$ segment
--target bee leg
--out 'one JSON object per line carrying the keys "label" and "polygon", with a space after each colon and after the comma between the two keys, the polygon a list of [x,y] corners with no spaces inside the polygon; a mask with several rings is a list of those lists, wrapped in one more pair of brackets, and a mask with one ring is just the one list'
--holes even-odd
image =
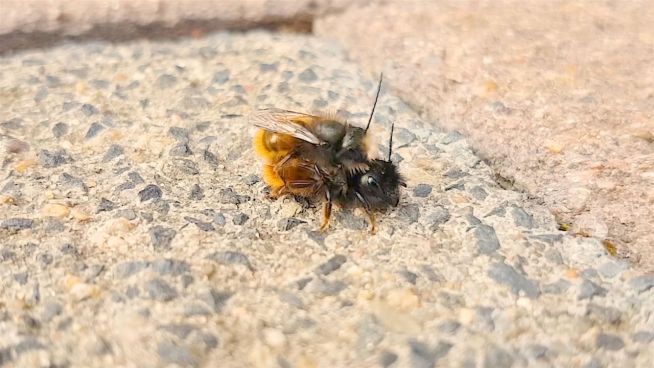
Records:
{"label": "bee leg", "polygon": [[285,194],[284,191],[285,187],[281,187],[279,188],[275,188],[269,192],[268,197],[271,200],[276,200],[283,196]]}
{"label": "bee leg", "polygon": [[320,227],[320,231],[326,231],[329,226],[330,218],[331,218],[332,206],[332,201],[331,194],[329,190],[326,190],[326,201],[323,206],[323,216],[322,223]]}
{"label": "bee leg", "polygon": [[376,232],[377,227],[376,226],[376,218],[374,212],[371,210],[366,210],[367,215],[368,215],[371,226],[370,233],[374,235]]}
{"label": "bee leg", "polygon": [[375,234],[376,232],[376,218],[369,204],[361,194],[357,191],[354,192],[357,198],[363,205],[367,215],[368,215],[371,226],[371,231],[370,229],[371,234]]}

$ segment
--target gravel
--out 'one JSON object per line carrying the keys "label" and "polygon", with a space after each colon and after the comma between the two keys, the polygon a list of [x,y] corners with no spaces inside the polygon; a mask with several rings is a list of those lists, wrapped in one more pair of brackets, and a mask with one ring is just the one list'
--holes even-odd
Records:
{"label": "gravel", "polygon": [[478,224],[474,230],[474,235],[476,239],[476,244],[480,252],[485,254],[489,254],[499,249],[500,248],[500,244],[493,227],[486,225],[482,224]]}
{"label": "gravel", "polygon": [[249,258],[244,254],[240,252],[234,251],[221,251],[211,254],[206,258],[213,260],[222,264],[239,264],[247,267],[248,269],[253,270],[252,264],[250,262]]}
{"label": "gravel", "polygon": [[153,227],[149,230],[150,239],[153,245],[157,248],[165,248],[169,247],[173,239],[176,235],[176,231],[170,228],[163,227],[163,226],[158,225]]}
{"label": "gravel", "polygon": [[622,339],[618,336],[611,334],[601,333],[597,336],[596,343],[597,348],[601,349],[605,349],[613,351],[619,350],[624,348],[624,343]]}
{"label": "gravel", "polygon": [[162,197],[163,193],[161,189],[156,185],[152,184],[148,185],[138,193],[141,202],[142,202],[154,199],[159,199]]}
{"label": "gravel", "polygon": [[0,228],[10,230],[22,230],[29,229],[33,227],[33,220],[25,218],[10,218],[5,220],[0,223]]}
{"label": "gravel", "polygon": [[165,281],[162,279],[157,278],[149,281],[145,284],[145,289],[149,297],[154,300],[166,302],[171,300],[177,297],[178,295],[177,291]]}
{"label": "gravel", "polygon": [[92,123],[88,129],[85,137],[86,139],[90,139],[96,137],[99,133],[105,129],[105,128],[102,124],[95,122],[93,123]]}
{"label": "gravel", "polygon": [[316,74],[313,69],[309,68],[299,73],[298,77],[300,81],[309,83],[312,82],[316,81],[318,78]]}
{"label": "gravel", "polygon": [[326,262],[317,267],[314,272],[319,275],[324,275],[324,276],[328,275],[341,268],[341,267],[347,260],[345,256],[341,255],[335,255]]}
{"label": "gravel", "polygon": [[606,295],[607,291],[603,288],[595,283],[587,279],[584,279],[579,287],[579,291],[577,297],[579,299],[590,299],[596,296],[602,296]]}
{"label": "gravel", "polygon": [[647,291],[654,287],[654,274],[648,274],[646,275],[638,276],[630,280],[629,284],[639,293]]}
{"label": "gravel", "polygon": [[69,162],[70,158],[67,154],[65,150],[52,151],[44,150],[39,151],[39,161],[43,167],[48,168],[54,168],[60,166]]}
{"label": "gravel", "polygon": [[432,191],[432,186],[428,184],[421,183],[416,186],[413,190],[414,196],[423,198],[429,196],[429,195]]}

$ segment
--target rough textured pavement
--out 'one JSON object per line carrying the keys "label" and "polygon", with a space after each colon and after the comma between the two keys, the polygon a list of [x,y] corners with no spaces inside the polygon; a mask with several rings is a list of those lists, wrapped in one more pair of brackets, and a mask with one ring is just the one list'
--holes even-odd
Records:
{"label": "rough textured pavement", "polygon": [[290,200],[269,201],[250,144],[253,131],[245,117],[256,107],[341,111],[353,123],[364,123],[375,88],[375,76],[362,74],[337,46],[307,37],[252,33],[244,35],[218,34],[205,39],[163,43],[138,42],[116,46],[101,43],[70,45],[44,51],[30,51],[0,58],[0,144],[3,151],[0,188],[0,367],[204,366],[209,367],[508,367],[543,366],[589,367],[618,366],[646,367],[654,358],[654,274],[642,274],[607,254],[598,239],[573,237],[559,231],[552,215],[520,194],[497,187],[490,170],[471,150],[460,134],[440,132],[390,93],[382,93],[374,126],[384,138],[392,120],[396,123],[396,159],[410,184],[398,209],[380,217],[378,235],[369,236],[364,213],[338,211],[329,233],[316,233],[319,209]]}
{"label": "rough textured pavement", "polygon": [[190,36],[199,37],[212,30],[245,29],[257,26],[310,32],[313,18],[319,15],[340,11],[349,6],[367,4],[368,0],[183,0],[87,0],[79,1],[57,0],[1,0],[0,5],[0,53],[18,49],[48,47],[67,38],[79,40],[97,39],[124,40],[139,38]]}
{"label": "rough textured pavement", "polygon": [[346,48],[349,55],[372,74],[384,71],[390,86],[401,98],[446,129],[458,130],[468,137],[473,147],[509,185],[528,193],[543,203],[574,232],[597,237],[646,270],[654,271],[654,71],[650,65],[654,55],[654,1],[642,0],[623,2],[589,1],[499,1],[390,1],[384,5],[348,8],[345,12],[318,19],[314,28],[316,35],[338,39]]}
{"label": "rough textured pavement", "polygon": [[112,25],[161,26],[177,26],[184,21],[211,21],[215,23],[222,23],[223,27],[238,24],[253,24],[311,16],[340,10],[348,5],[365,4],[367,0],[297,0],[293,1],[283,0],[250,0],[246,2],[235,0],[223,0],[219,2],[210,0],[89,0],[74,2],[63,0],[34,0],[30,1],[10,0],[3,0],[1,4],[3,22],[0,26],[0,34],[50,32],[71,35],[80,35],[91,30]]}

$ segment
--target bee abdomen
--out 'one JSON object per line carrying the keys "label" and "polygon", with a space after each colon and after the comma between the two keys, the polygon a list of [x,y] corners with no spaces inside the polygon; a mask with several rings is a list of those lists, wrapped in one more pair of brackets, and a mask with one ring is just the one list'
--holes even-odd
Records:
{"label": "bee abdomen", "polygon": [[271,132],[261,129],[256,133],[253,143],[254,148],[256,153],[270,163],[274,163],[280,160],[284,157],[298,145],[298,139],[288,135]]}

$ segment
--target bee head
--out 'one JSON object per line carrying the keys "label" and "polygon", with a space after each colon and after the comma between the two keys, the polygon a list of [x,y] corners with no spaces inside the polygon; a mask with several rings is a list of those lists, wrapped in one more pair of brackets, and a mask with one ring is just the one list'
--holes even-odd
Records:
{"label": "bee head", "polygon": [[399,173],[397,167],[392,161],[376,160],[370,161],[370,169],[361,175],[358,180],[358,192],[361,196],[360,200],[371,209],[379,209],[398,205],[400,198],[399,186],[406,186],[402,177]]}
{"label": "bee head", "polygon": [[364,204],[370,208],[384,208],[390,206],[394,207],[398,205],[400,198],[400,186],[406,187],[405,181],[400,174],[396,165],[391,161],[392,149],[392,140],[394,127],[394,123],[391,127],[389,143],[389,150],[387,160],[374,159],[369,162],[369,169],[360,176],[357,183],[360,199]]}

